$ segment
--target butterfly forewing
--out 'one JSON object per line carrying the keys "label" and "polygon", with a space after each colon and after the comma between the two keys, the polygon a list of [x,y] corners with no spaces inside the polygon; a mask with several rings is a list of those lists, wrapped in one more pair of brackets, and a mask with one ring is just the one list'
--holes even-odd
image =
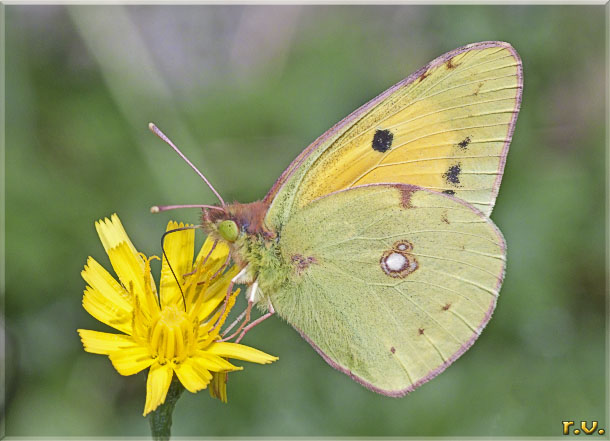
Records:
{"label": "butterfly forewing", "polygon": [[460,48],[442,56],[360,108],[319,138],[294,161],[267,196],[267,200],[272,203],[268,218],[271,225],[279,225],[293,212],[326,194],[364,184],[391,182],[411,184],[446,192],[472,204],[487,215],[491,213],[498,190],[509,145],[521,100],[522,80],[521,60],[511,46],[501,42],[482,42]]}
{"label": "butterfly forewing", "polygon": [[317,200],[293,215],[284,226],[280,243],[282,258],[293,268],[286,285],[270,298],[277,312],[302,333],[329,363],[375,391],[391,395],[402,395],[438,374],[473,343],[489,319],[494,308],[504,271],[505,251],[503,237],[486,216],[460,200],[414,186],[398,185],[367,185],[335,193]]}

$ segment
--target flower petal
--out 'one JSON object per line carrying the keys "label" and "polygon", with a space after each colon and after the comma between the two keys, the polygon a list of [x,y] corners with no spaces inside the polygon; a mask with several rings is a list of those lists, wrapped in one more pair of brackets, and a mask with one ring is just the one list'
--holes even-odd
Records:
{"label": "flower petal", "polygon": [[[140,268],[143,273],[145,266],[145,262],[143,258],[139,253],[129,238],[118,216],[114,213],[110,219],[106,218],[95,223],[96,229],[107,254],[110,256],[110,251],[123,244],[125,244],[133,260]],[[113,263],[114,268],[121,281],[126,288],[129,288],[129,280],[124,280]],[[151,288],[156,295],[156,287],[153,282]]]}
{"label": "flower petal", "polygon": [[210,317],[206,323],[201,324],[198,330],[198,337],[199,349],[204,349],[206,346],[214,341],[218,335],[224,323],[235,303],[237,296],[239,295],[240,289],[238,289],[232,293],[225,307],[219,307],[217,311]]}
{"label": "flower petal", "polygon": [[[211,282],[210,286],[216,284],[227,285],[231,280],[240,270],[235,266],[229,267],[227,259],[229,255],[228,254],[224,254],[217,259],[210,258],[204,266],[205,270],[202,275],[203,279]],[[229,268],[225,273],[221,272],[228,268]],[[233,270],[234,274],[228,274]],[[227,264],[227,266],[223,265]]]}
{"label": "flower petal", "polygon": [[148,374],[147,383],[147,388],[146,401],[143,415],[145,416],[149,413],[157,408],[160,404],[164,403],[173,375],[173,370],[169,364],[163,365],[156,363],[151,366]]}
{"label": "flower petal", "polygon": [[199,363],[195,362],[192,358],[188,358],[174,369],[180,381],[189,392],[194,393],[207,387],[208,384],[213,377],[209,371]]}
{"label": "flower petal", "polygon": [[[232,267],[224,274],[221,277],[218,281],[213,283],[210,287],[208,287],[204,295],[203,303],[201,304],[196,312],[198,318],[200,322],[205,321],[210,314],[225,300],[227,292],[229,288],[231,278],[236,275],[238,270],[236,267]],[[231,295],[236,297],[240,290],[236,289]],[[234,305],[227,305],[227,311]]]}
{"label": "flower petal", "polygon": [[206,353],[216,355],[222,357],[232,358],[261,364],[267,364],[278,360],[279,358],[265,353],[252,347],[240,344],[228,342],[215,342],[206,347]]}
{"label": "flower petal", "polygon": [[132,307],[131,302],[126,299],[132,296],[126,291],[93,259],[89,257],[88,264],[82,272],[82,277],[90,284],[85,288],[82,304],[86,311],[98,320],[124,333],[131,334],[132,326]]}
{"label": "flower petal", "polygon": [[[161,301],[162,305],[174,305],[182,302],[182,294],[176,282],[176,276],[182,285],[184,282],[184,275],[191,272],[194,252],[194,244],[195,232],[193,228],[188,230],[182,230],[173,232],[165,236],[164,245],[165,254],[163,257],[160,281],[160,285]],[[174,230],[178,228],[184,228],[186,224],[169,221],[166,231]],[[168,259],[171,267],[168,264]]]}
{"label": "flower petal", "polygon": [[135,374],[150,366],[154,361],[150,354],[149,349],[134,342],[129,346],[123,346],[118,350],[109,354],[109,357],[116,370],[122,375],[126,376]]}
{"label": "flower petal", "polygon": [[145,261],[143,284],[144,290],[143,292],[137,292],[134,298],[134,322],[138,320],[138,314],[144,319],[144,322],[149,324],[157,318],[160,311],[160,307],[156,293],[155,283],[151,273],[150,262],[157,256],[153,256]]}
{"label": "flower petal", "polygon": [[[210,285],[220,282],[222,271],[229,267],[229,256],[230,250],[227,244],[223,242],[218,242],[215,248],[212,242],[207,253],[204,253],[207,247],[205,242],[198,256],[195,263],[196,266],[203,265],[204,270],[200,276],[200,281],[206,281],[211,282]],[[229,283],[233,275],[227,279],[229,279]],[[209,238],[206,241],[207,244],[210,240]]]}
{"label": "flower petal", "polygon": [[81,275],[84,280],[88,284],[94,289],[100,292],[109,302],[114,304],[118,307],[127,310],[131,310],[132,298],[131,294],[122,287],[105,268],[94,259],[89,257]]}
{"label": "flower petal", "polygon": [[132,316],[130,312],[122,310],[106,300],[99,292],[88,286],[84,292],[82,304],[85,310],[92,316],[101,322],[116,329],[117,330],[131,335],[132,327]]}
{"label": "flower petal", "polygon": [[[208,262],[214,261],[218,261],[219,265],[222,265],[226,259],[226,257],[229,253],[230,249],[227,243],[220,241],[216,243],[216,246],[214,246],[214,240],[211,236],[207,236],[205,241],[196,258],[195,266],[200,264],[207,258],[205,262],[206,266],[208,265]],[[213,271],[215,271],[219,268],[217,268]]]}
{"label": "flower petal", "polygon": [[108,355],[113,352],[120,350],[124,347],[132,346],[134,343],[133,339],[129,336],[125,335],[108,333],[82,329],[77,330],[81,338],[85,351],[92,353],[99,354]]}
{"label": "flower petal", "polygon": [[191,357],[194,362],[199,364],[202,367],[210,371],[216,372],[225,371],[233,371],[242,370],[243,367],[234,366],[229,362],[225,359],[215,355],[210,354],[206,351],[196,351],[195,356]]}
{"label": "flower petal", "polygon": [[145,272],[146,264],[140,256],[135,256],[131,251],[127,243],[123,242],[108,251],[108,255],[112,265],[122,284],[129,291],[133,290],[132,294],[145,294]]}
{"label": "flower petal", "polygon": [[111,249],[123,242],[127,243],[133,254],[138,257],[138,252],[130,240],[117,214],[116,213],[111,216],[110,220],[107,218],[100,220],[95,223],[95,227],[102,243],[107,253]]}
{"label": "flower petal", "polygon": [[210,397],[218,399],[224,403],[227,403],[227,389],[228,373],[224,372],[213,372],[212,375],[213,377],[209,389]]}
{"label": "flower petal", "polygon": [[226,293],[232,278],[236,275],[239,269],[234,266],[230,268],[222,274],[220,270],[222,270],[228,258],[230,249],[226,243],[215,241],[209,236],[208,236],[196,259],[195,266],[197,269],[196,277],[197,281],[205,283],[205,288],[200,285],[192,286],[189,284],[188,288],[190,288],[187,297],[190,303],[195,308],[190,311],[196,315],[199,321],[203,322],[218,306],[226,297]]}

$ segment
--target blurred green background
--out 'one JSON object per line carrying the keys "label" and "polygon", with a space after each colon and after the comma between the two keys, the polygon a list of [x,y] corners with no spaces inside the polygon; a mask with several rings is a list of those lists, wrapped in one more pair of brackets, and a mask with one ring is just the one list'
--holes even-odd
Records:
{"label": "blurred green background", "polygon": [[182,396],[175,413],[173,434],[185,436],[489,436],[561,436],[562,420],[596,420],[607,430],[605,247],[606,18],[608,6],[16,6],[4,6],[6,58],[6,153],[5,434],[13,436],[148,436],[148,422],[142,415],[146,376],[119,377],[106,357],[84,353],[76,328],[107,330],[81,308],[81,271],[88,254],[109,266],[92,222],[117,211],[138,249],[148,254],[159,254],[159,238],[169,218],[198,222],[197,210],[152,215],[147,211],[152,204],[216,202],[204,184],[170,149],[148,132],[147,123],[154,120],[208,176],[227,200],[247,202],[263,197],[280,173],[305,146],[346,114],[442,53],[473,41],[508,40],[523,58],[525,86],[522,106],[493,218],[508,242],[508,270],[495,315],[475,346],[439,377],[400,400],[375,395],[331,368],[290,327],[275,317],[250,333],[244,342],[281,357],[271,366],[247,365],[245,371],[230,375],[228,405],[212,400],[206,391]]}

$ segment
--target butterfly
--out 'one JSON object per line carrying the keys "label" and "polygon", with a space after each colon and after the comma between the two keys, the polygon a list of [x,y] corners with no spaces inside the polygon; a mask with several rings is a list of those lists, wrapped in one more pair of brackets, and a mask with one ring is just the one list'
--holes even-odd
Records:
{"label": "butterfly", "polygon": [[[245,204],[226,204],[208,180],[183,156],[217,195],[221,205],[203,205],[202,228],[215,239],[213,246],[226,246],[240,271],[232,282],[247,284],[248,316],[239,328],[240,339],[251,327],[275,313],[286,321],[332,366],[373,391],[390,396],[402,396],[441,373],[474,343],[493,313],[505,272],[506,246],[502,234],[489,217],[496,200],[522,97],[523,72],[520,57],[508,43],[491,41],[471,44],[454,50],[439,57],[362,106],[321,135],[292,162],[261,201]],[[255,303],[264,315],[245,327]],[[183,155],[153,124],[151,129]],[[154,207],[157,212],[177,206]]]}

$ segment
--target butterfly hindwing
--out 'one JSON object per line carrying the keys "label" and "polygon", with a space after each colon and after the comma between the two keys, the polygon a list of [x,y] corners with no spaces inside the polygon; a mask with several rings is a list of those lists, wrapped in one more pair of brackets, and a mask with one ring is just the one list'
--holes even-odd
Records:
{"label": "butterfly hindwing", "polygon": [[415,186],[379,184],[356,187],[320,198],[293,215],[284,226],[280,242],[282,259],[292,267],[287,284],[269,297],[276,311],[299,331],[329,363],[371,389],[389,395],[403,395],[438,374],[473,343],[491,316],[504,273],[505,247],[501,234],[485,215],[458,199]]}
{"label": "butterfly hindwing", "polygon": [[281,225],[290,214],[326,194],[360,185],[388,182],[417,185],[454,195],[470,203],[487,215],[491,213],[498,190],[521,99],[522,83],[522,66],[518,55],[509,44],[501,42],[482,42],[460,48],[441,56],[351,114],[320,137],[291,164],[265,198],[272,205],[266,218],[272,226]]}

